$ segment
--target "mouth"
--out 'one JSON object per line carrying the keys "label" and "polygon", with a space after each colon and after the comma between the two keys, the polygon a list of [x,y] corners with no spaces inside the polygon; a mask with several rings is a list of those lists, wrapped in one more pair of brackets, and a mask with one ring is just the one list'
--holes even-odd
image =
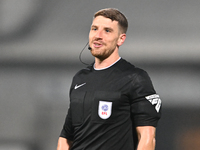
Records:
{"label": "mouth", "polygon": [[94,48],[99,48],[103,46],[103,44],[99,42],[94,42],[93,44]]}

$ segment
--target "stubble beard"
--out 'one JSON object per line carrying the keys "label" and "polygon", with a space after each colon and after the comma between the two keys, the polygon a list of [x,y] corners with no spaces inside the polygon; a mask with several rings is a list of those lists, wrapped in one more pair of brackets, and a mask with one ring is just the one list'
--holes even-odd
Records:
{"label": "stubble beard", "polygon": [[92,48],[91,53],[95,58],[97,58],[102,61],[109,57],[114,51],[116,49],[108,50],[104,49],[99,51],[94,49],[93,50]]}

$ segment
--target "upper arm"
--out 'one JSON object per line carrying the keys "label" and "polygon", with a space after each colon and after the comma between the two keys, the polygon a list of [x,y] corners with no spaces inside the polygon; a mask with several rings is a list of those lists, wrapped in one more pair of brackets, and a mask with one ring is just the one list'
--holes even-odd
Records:
{"label": "upper arm", "polygon": [[73,136],[74,130],[72,123],[72,120],[70,108],[69,107],[68,112],[66,116],[65,122],[63,126],[62,130],[60,134],[60,137],[67,138],[65,139],[73,140]]}
{"label": "upper arm", "polygon": [[133,80],[132,83],[130,90],[130,94],[131,112],[132,118],[135,126],[152,126],[156,127],[157,125],[157,123],[161,116],[161,101],[158,94],[156,94],[156,91],[155,91],[151,81],[150,78],[146,72],[142,71],[138,73]]}
{"label": "upper arm", "polygon": [[[157,123],[161,116],[161,101],[158,94],[156,94],[156,92],[148,75],[146,72],[140,72],[135,78],[132,83],[132,87],[130,93],[132,92],[130,101],[131,103],[131,115],[133,123],[133,125],[136,130],[134,130],[134,138],[136,135],[139,142],[138,146],[138,150],[153,150],[155,147],[155,136]],[[144,147],[147,146],[151,148]]]}

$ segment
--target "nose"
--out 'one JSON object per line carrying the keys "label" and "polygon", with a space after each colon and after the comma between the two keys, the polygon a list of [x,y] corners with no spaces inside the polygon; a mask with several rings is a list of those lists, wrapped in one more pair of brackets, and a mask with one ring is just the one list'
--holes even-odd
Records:
{"label": "nose", "polygon": [[103,34],[102,30],[97,30],[95,36],[95,38],[102,39],[103,35],[102,32]]}

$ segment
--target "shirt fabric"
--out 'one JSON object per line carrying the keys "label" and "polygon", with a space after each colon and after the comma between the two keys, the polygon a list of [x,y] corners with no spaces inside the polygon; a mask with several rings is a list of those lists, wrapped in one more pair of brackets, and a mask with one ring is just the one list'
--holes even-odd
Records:
{"label": "shirt fabric", "polygon": [[109,67],[99,70],[94,69],[93,65],[86,67],[88,68],[83,69],[76,74],[73,79],[70,90],[70,104],[63,128],[61,132],[60,136],[72,141],[73,143],[71,150],[134,150],[137,146],[137,137],[135,129],[138,126],[152,126],[156,127],[161,114],[161,101],[155,90],[147,73],[143,69],[138,68],[121,58],[121,59]]}

